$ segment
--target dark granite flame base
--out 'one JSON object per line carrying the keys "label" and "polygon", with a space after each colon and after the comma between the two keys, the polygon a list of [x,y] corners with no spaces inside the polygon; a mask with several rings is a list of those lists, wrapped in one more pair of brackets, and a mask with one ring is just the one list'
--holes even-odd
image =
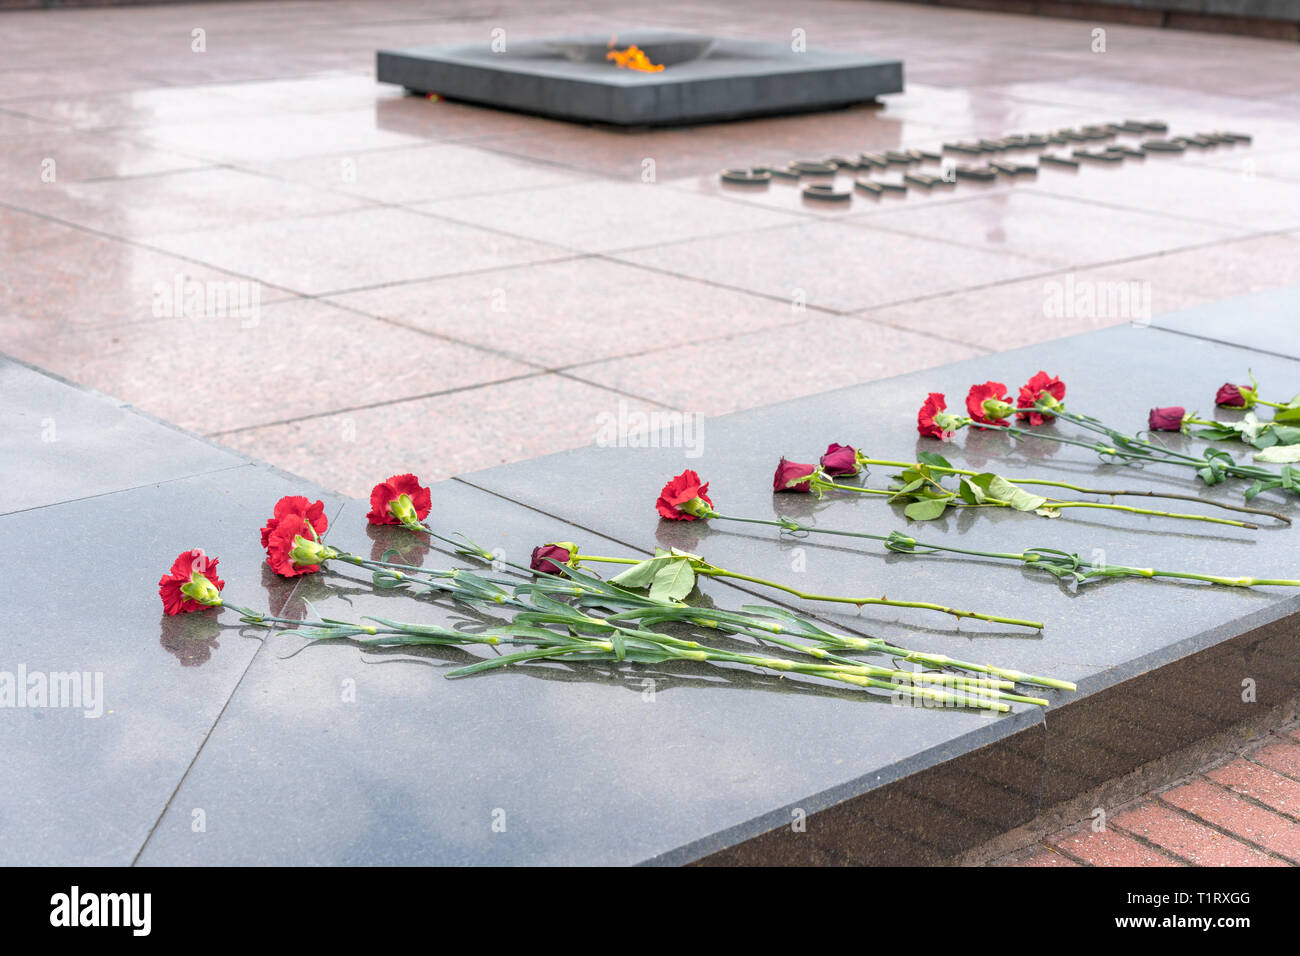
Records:
{"label": "dark granite flame base", "polygon": [[617,47],[640,46],[652,62],[666,66],[660,73],[618,68],[605,59],[611,36],[573,36],[525,42],[508,41],[504,50],[495,53],[489,43],[450,47],[421,47],[377,53],[377,79],[420,93],[435,93],[448,98],[577,121],[627,125],[669,125],[836,108],[903,91],[902,61],[826,50],[793,51],[789,45],[720,38],[659,30],[630,30],[617,33]]}

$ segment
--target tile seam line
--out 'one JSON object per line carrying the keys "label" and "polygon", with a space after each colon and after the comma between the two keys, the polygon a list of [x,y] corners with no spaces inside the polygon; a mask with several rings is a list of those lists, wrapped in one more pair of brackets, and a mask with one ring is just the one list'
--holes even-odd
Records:
{"label": "tile seam line", "polygon": [[[1155,326],[1160,329],[1183,337],[1233,348],[1249,351],[1255,354],[1262,354],[1293,361],[1300,360],[1296,355],[1290,355],[1283,353],[1215,338],[1208,335],[1200,334],[1165,325]],[[1219,300],[1222,302],[1230,300]]]}
{"label": "tile seam line", "polygon": [[[1201,816],[1194,811],[1179,806],[1164,798],[1167,792],[1185,784],[1174,784],[1153,796],[1160,804],[1174,810],[1211,829],[1247,845],[1270,857],[1282,860],[1292,866],[1300,865],[1300,860],[1294,860],[1264,846],[1245,834],[1229,830],[1223,826]],[[1236,792],[1222,786],[1201,774],[1196,774],[1194,779],[1187,783],[1204,782],[1221,794],[1233,798],[1241,799],[1249,805],[1266,811],[1281,822],[1296,826],[1295,822],[1252,799],[1246,799],[1245,795]]]}
{"label": "tile seam line", "polygon": [[[1171,215],[1136,206],[1115,202],[1096,199],[1088,199],[1087,203],[1098,207],[1127,212],[1163,216],[1171,220],[1192,224],[1216,226],[1220,228],[1232,228],[1235,224],[1221,219]],[[1289,226],[1263,230],[1261,234],[1288,233],[1300,228],[1300,217],[1296,223]],[[1049,191],[1036,189],[1031,185],[1026,185],[1023,190],[1035,195],[1061,197]]]}
{"label": "tile seam line", "polygon": [[0,513],[0,520],[45,509],[139,491],[146,488],[166,485],[181,481],[186,481],[247,467],[258,467],[259,463],[251,461],[239,461],[229,465],[141,483],[87,495],[50,502]]}
{"label": "tile seam line", "polygon": [[[1208,864],[1198,862],[1168,847],[1163,846],[1121,823],[1115,823],[1108,826],[1152,850],[1176,860],[1189,867],[1203,867]],[[1177,826],[1181,826],[1186,822],[1203,825],[1202,821],[1176,807],[1153,800],[1151,801],[1157,805],[1172,811],[1180,818]],[[1219,835],[1228,837],[1252,850],[1259,850],[1255,846],[1219,829]],[[1274,855],[1265,854],[1272,859],[1280,859]]]}
{"label": "tile seam line", "polygon": [[[212,734],[222,720],[255,663],[268,645],[271,637],[281,631],[282,626],[278,623],[267,631],[230,691],[217,714],[212,721],[164,804],[128,866],[134,868],[138,863],[210,740]],[[294,584],[286,598],[286,603],[292,600],[302,585],[301,577]],[[345,505],[341,503],[333,512],[335,521]]]}
{"label": "tile seam line", "polygon": [[[1243,754],[1242,757],[1254,766],[1265,770],[1269,770],[1290,781],[1300,783],[1300,776],[1294,775],[1260,762],[1254,759],[1254,752],[1250,754]],[[1283,742],[1279,737],[1279,742]],[[1267,743],[1262,746],[1268,746]]]}
{"label": "tile seam line", "polygon": [[[1271,806],[1258,799],[1250,792],[1238,790],[1209,777],[1207,772],[1201,772],[1198,776],[1225,793],[1236,796],[1245,800],[1260,809],[1265,810],[1288,822],[1295,827],[1300,828],[1300,818]],[[1212,771],[1221,769],[1225,764],[1208,769]],[[1272,769],[1265,766],[1263,769]],[[1296,863],[1300,863],[1299,858]]]}
{"label": "tile seam line", "polygon": [[[301,297],[302,293],[238,272],[178,253],[159,248],[139,240],[120,236],[11,203],[0,197],[0,208],[5,208],[74,230],[84,234],[171,257],[178,260],[242,280],[255,283],[291,296]],[[26,251],[36,251],[44,247],[38,246]]]}
{"label": "tile seam line", "polygon": [[268,422],[254,424],[204,433],[203,437],[211,439],[242,432],[280,426],[353,412],[365,411],[434,398],[539,377],[547,374],[545,370],[538,368],[526,373],[478,383],[416,395],[338,408],[316,413],[289,417]]}

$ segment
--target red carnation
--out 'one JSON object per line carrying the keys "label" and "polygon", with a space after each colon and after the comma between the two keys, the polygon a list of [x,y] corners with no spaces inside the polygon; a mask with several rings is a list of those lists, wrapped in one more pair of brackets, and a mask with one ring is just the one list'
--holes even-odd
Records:
{"label": "red carnation", "polygon": [[1182,426],[1185,414],[1185,408],[1177,406],[1161,407],[1151,409],[1149,413],[1148,426],[1150,430],[1171,431],[1180,431]]}
{"label": "red carnation", "polygon": [[832,443],[828,447],[825,454],[820,458],[820,464],[823,471],[829,476],[856,476],[862,470],[858,462],[856,449],[850,446]]}
{"label": "red carnation", "polygon": [[[1012,411],[1006,385],[997,382],[989,381],[981,385],[972,386],[966,399],[968,414],[977,423],[989,425],[1005,425],[1009,424],[1005,416]],[[986,408],[985,402],[992,403],[992,408]]]}
{"label": "red carnation", "polygon": [[276,503],[273,516],[262,529],[262,543],[267,552],[269,565],[276,573],[286,577],[297,576],[318,571],[319,565],[295,565],[290,556],[297,536],[317,542],[329,526],[324,513],[324,505],[322,501],[309,502],[304,496],[285,496]]}
{"label": "red carnation", "polygon": [[[403,474],[390,477],[373,488],[370,496],[371,510],[367,516],[369,523],[376,525],[417,525],[426,518],[431,509],[431,494],[429,489],[421,485],[418,478],[412,474]],[[407,501],[402,501],[404,495]]]}
{"label": "red carnation", "polygon": [[1230,407],[1251,407],[1254,403],[1255,390],[1229,383],[1225,383],[1216,392],[1215,405]]}
{"label": "red carnation", "polygon": [[[1019,390],[1018,407],[1022,409],[1032,409],[1044,394],[1051,399],[1045,403],[1049,405],[1063,401],[1067,387],[1059,378],[1047,375],[1045,371],[1039,371]],[[1054,416],[1031,410],[1018,412],[1020,419],[1027,419],[1031,424],[1036,426],[1052,420]]]}
{"label": "red carnation", "polygon": [[216,573],[219,561],[216,557],[208,558],[201,549],[192,549],[177,556],[169,572],[161,577],[159,583],[159,592],[166,614],[171,615],[195,611],[220,604],[220,593],[225,583]]}
{"label": "red carnation", "polygon": [[773,485],[774,492],[783,492],[787,491],[803,493],[811,493],[811,478],[817,471],[817,465],[793,462],[782,457],[774,474]]}
{"label": "red carnation", "polygon": [[563,574],[563,566],[567,565],[570,560],[572,553],[571,549],[558,544],[549,544],[533,548],[530,564],[530,568],[534,571],[557,575]]}
{"label": "red carnation", "polygon": [[946,400],[944,394],[931,392],[917,413],[918,433],[925,436],[937,438],[942,440],[951,437],[952,431],[946,430],[936,423],[935,416],[946,411]]}
{"label": "red carnation", "polygon": [[707,493],[708,483],[701,483],[699,477],[693,470],[688,469],[665,484],[656,503],[656,508],[664,519],[692,521],[709,515],[693,513],[699,510],[698,505],[691,505],[695,501],[701,501],[711,509],[713,503]]}

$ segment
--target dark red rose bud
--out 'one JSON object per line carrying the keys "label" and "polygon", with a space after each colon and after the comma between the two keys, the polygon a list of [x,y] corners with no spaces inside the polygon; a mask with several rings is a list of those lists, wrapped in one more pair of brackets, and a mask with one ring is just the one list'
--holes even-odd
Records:
{"label": "dark red rose bud", "polygon": [[1230,407],[1247,407],[1248,403],[1245,392],[1250,391],[1234,384],[1226,383],[1217,390],[1215,401],[1216,405]]}
{"label": "dark red rose bud", "polygon": [[558,544],[549,544],[533,548],[530,564],[530,568],[534,571],[557,575],[563,574],[563,567],[569,562],[572,553],[571,549]]}
{"label": "dark red rose bud", "polygon": [[816,465],[792,462],[782,457],[774,474],[773,487],[775,492],[781,492],[788,491],[806,493],[811,493],[811,478],[817,471]]}
{"label": "dark red rose bud", "polygon": [[1152,408],[1149,413],[1148,426],[1150,430],[1171,431],[1180,431],[1185,414],[1185,408],[1176,406]]}
{"label": "dark red rose bud", "polygon": [[854,476],[860,473],[861,467],[858,463],[856,449],[850,446],[832,443],[828,447],[825,454],[820,458],[820,464],[823,471],[830,476]]}

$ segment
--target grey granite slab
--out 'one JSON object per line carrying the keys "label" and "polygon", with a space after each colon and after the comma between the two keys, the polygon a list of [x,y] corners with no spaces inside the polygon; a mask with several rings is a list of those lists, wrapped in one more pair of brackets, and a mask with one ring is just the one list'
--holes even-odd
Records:
{"label": "grey granite slab", "polygon": [[[369,651],[346,643],[309,645],[281,634],[260,654],[140,858],[142,864],[543,864],[689,862],[793,823],[797,808],[810,816],[797,853],[842,859],[864,826],[875,836],[858,854],[889,846],[915,860],[937,860],[957,830],[936,823],[967,818],[983,838],[1032,816],[1041,786],[1042,764],[1031,759],[978,786],[980,813],[968,811],[966,789],[938,787],[919,821],[913,797],[885,785],[1040,727],[1042,714],[1030,708],[1003,718],[894,706],[887,699],[708,665],[607,667],[536,664],[453,681],[441,675],[480,652],[451,649]],[[458,482],[435,484],[433,519],[517,560],[543,541],[574,538],[581,530]],[[442,603],[373,591],[353,569],[310,579],[301,591],[327,617],[367,614],[443,623],[465,616]],[[412,540],[404,530],[366,528],[364,502],[347,504],[328,537],[332,545],[368,555]],[[707,597],[729,607],[739,602],[731,587],[709,585]],[[430,568],[450,566],[450,556],[406,552]],[[854,800],[867,794],[890,811],[870,813]],[[192,832],[194,810],[206,812],[207,833]],[[585,532],[587,542],[614,547]]]}
{"label": "grey granite slab", "polygon": [[[1179,333],[1300,360],[1300,285],[1292,285],[1198,306],[1154,318],[1153,325]],[[1268,382],[1262,396],[1274,401],[1287,401],[1300,390],[1300,380],[1286,382]],[[1230,380],[1243,382],[1247,379],[1240,375]]]}
{"label": "grey granite slab", "polygon": [[0,515],[51,504],[243,465],[247,459],[151,419],[114,400],[60,380],[0,355]]}
{"label": "grey granite slab", "polygon": [[903,91],[901,61],[823,49],[792,50],[791,44],[713,37],[656,29],[617,30],[617,47],[637,44],[662,71],[652,72],[618,68],[604,58],[612,41],[609,34],[497,41],[455,46],[425,46],[377,53],[377,80],[420,92],[578,121],[631,125],[675,124],[831,108]]}
{"label": "grey granite slab", "polygon": [[[770,528],[724,522],[660,522],[653,505],[664,480],[689,466],[707,481],[719,512],[770,519],[782,515],[826,527],[886,534],[896,529],[922,540],[985,551],[1053,546],[1091,559],[1096,549],[1112,564],[1300,579],[1299,531],[1266,520],[1259,531],[1079,508],[1056,520],[1010,512],[965,512],[918,524],[882,500],[843,493],[824,498],[771,493],[771,477],[780,456],[814,462],[831,440],[862,447],[873,457],[908,461],[924,450],[944,453],[955,464],[1020,477],[1057,478],[1100,487],[1147,486],[1240,502],[1240,482],[1207,488],[1172,466],[1131,467],[1100,464],[1089,451],[1046,443],[1027,443],[1015,448],[1004,434],[967,432],[949,444],[917,436],[915,412],[929,390],[944,392],[958,411],[970,384],[992,378],[1016,388],[1041,368],[1067,379],[1067,405],[1122,427],[1142,428],[1149,404],[1195,404],[1225,381],[1243,377],[1248,364],[1263,381],[1300,382],[1300,363],[1152,329],[1125,326],[706,421],[698,448],[589,448],[471,474],[465,481],[538,508],[554,507],[555,489],[582,475],[581,491],[565,501],[569,520],[634,547],[677,546],[736,571],[780,581],[809,592],[919,600],[1047,622],[1042,634],[965,621],[955,633],[940,614],[872,607],[845,616],[809,602],[802,605],[841,620],[862,620],[882,636],[1070,679],[1092,670],[1087,685],[1096,688],[1300,609],[1300,595],[1282,589],[1235,590],[1188,583],[1126,579],[1095,581],[1075,590],[1019,565],[986,559],[888,554],[881,543],[814,535],[797,539]],[[1257,500],[1296,513],[1291,503],[1275,491]],[[868,484],[884,488],[893,469],[878,468]],[[1079,430],[1060,422],[1051,428],[1066,436]]]}
{"label": "grey granite slab", "polygon": [[[166,617],[156,590],[176,555],[195,546],[220,559],[218,574],[227,581],[226,593],[256,604],[282,605],[292,588],[265,569],[258,529],[281,494],[312,492],[314,488],[252,464],[207,474],[0,516],[0,604],[7,623],[0,649],[0,681],[52,685],[58,674],[82,675],[58,701],[72,705],[75,685],[81,706],[17,706],[17,696],[0,709],[0,746],[8,785],[0,790],[0,863],[7,865],[126,865],[132,862],[261,644],[221,625],[210,612]],[[186,454],[189,442],[174,433],[177,454]],[[53,482],[60,476],[46,469],[44,479]]]}

